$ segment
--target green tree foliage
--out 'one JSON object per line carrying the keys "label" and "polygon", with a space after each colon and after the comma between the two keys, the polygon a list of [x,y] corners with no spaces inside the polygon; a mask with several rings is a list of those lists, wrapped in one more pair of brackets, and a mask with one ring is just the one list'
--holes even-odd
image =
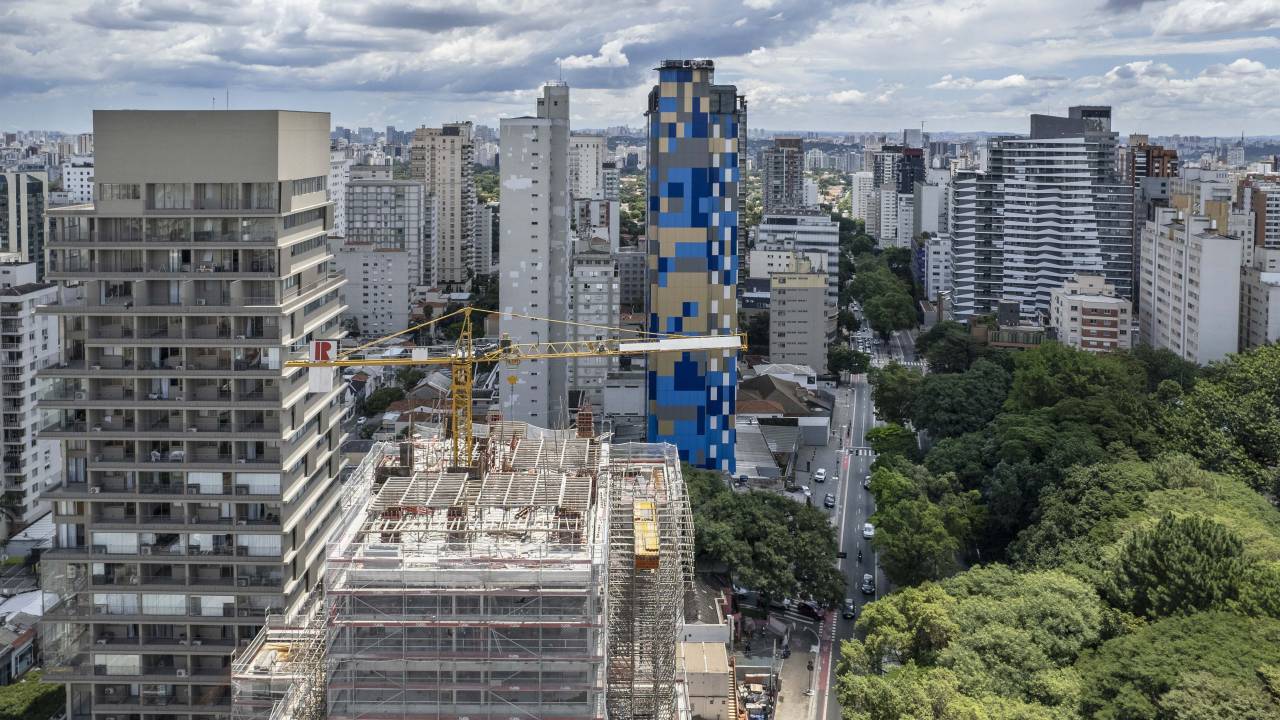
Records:
{"label": "green tree foliage", "polygon": [[391,386],[393,387],[386,387],[376,390],[367,397],[364,402],[364,410],[367,415],[376,415],[384,412],[391,403],[405,398],[405,391],[399,387]]}
{"label": "green tree foliage", "polygon": [[1053,342],[1046,342],[1015,357],[1015,369],[1012,387],[1008,396],[1009,409],[1013,411],[1027,411],[1053,406],[1066,399],[1084,399],[1115,393],[1122,393],[1130,398],[1143,395],[1146,382],[1145,374],[1141,368],[1129,362],[1121,355],[1087,353]]}
{"label": "green tree foliage", "polygon": [[1280,345],[1272,344],[1213,365],[1178,402],[1165,407],[1160,418],[1160,425],[1169,448],[1191,454],[1208,469],[1227,472],[1242,478],[1260,491],[1276,494],[1280,491]]}
{"label": "green tree foliage", "polygon": [[851,334],[855,332],[860,328],[860,324],[856,315],[851,310],[840,310],[837,317],[837,326],[846,333]]}
{"label": "green tree foliage", "polygon": [[918,446],[915,433],[895,423],[889,423],[869,430],[866,434],[867,443],[877,455],[896,455],[912,459],[918,455]]}
{"label": "green tree foliage", "polygon": [[979,347],[966,326],[952,321],[943,321],[933,325],[929,330],[918,337],[915,346],[917,354],[925,358],[929,364],[930,370],[937,373],[957,373],[967,371],[979,354]]}
{"label": "green tree foliage", "polygon": [[1180,517],[1167,512],[1153,527],[1136,529],[1125,541],[1105,583],[1107,595],[1113,604],[1135,615],[1152,618],[1182,615],[1213,608],[1235,609],[1250,592],[1248,587],[1257,576],[1258,567],[1246,557],[1241,539],[1218,523],[1203,517]]}
{"label": "green tree foliage", "polygon": [[857,621],[857,629],[866,637],[862,644],[869,650],[870,669],[878,671],[883,669],[883,662],[931,665],[961,629],[953,618],[955,599],[937,584],[927,583],[918,587],[905,588],[877,602],[867,605]]}
{"label": "green tree foliage", "polygon": [[911,296],[900,291],[873,296],[863,304],[863,311],[869,326],[884,339],[888,339],[894,331],[914,328],[917,324],[917,311]]}
{"label": "green tree foliage", "polygon": [[427,375],[424,371],[407,367],[400,370],[396,373],[396,381],[400,388],[407,392],[413,389]]}
{"label": "green tree foliage", "polygon": [[877,415],[883,420],[900,424],[904,424],[910,420],[912,407],[924,378],[920,372],[892,361],[889,365],[872,371],[869,378]]}
{"label": "green tree foliage", "polygon": [[497,202],[499,198],[499,173],[496,168],[477,166],[473,174],[475,182],[477,201],[481,203]]}
{"label": "green tree foliage", "polygon": [[836,373],[847,371],[856,374],[864,373],[870,368],[870,357],[863,353],[852,350],[842,345],[830,345],[827,351],[827,372]]}
{"label": "green tree foliage", "polygon": [[914,397],[911,407],[911,417],[914,425],[938,437],[955,437],[981,428],[996,417],[1004,402],[1010,383],[1008,374],[996,364],[980,359],[967,372],[955,374],[931,374],[925,377]]}
{"label": "green tree foliage", "polygon": [[844,597],[845,581],[835,566],[837,546],[834,529],[820,510],[774,493],[764,492],[734,493],[722,474],[693,468],[685,464],[684,473],[694,517],[697,557],[727,566],[738,584],[761,592],[770,597],[811,597],[821,603],[832,605]]}
{"label": "green tree foliage", "polygon": [[58,714],[65,706],[65,690],[62,684],[41,682],[41,670],[31,670],[16,682],[0,688],[0,720],[45,720]]}
{"label": "green tree foliage", "polygon": [[1224,719],[1247,718],[1256,719],[1280,717],[1280,698],[1266,682],[1267,672],[1280,665],[1280,621],[1270,618],[1255,618],[1226,613],[1211,612],[1160,620],[1109,642],[1083,657],[1079,663],[1083,692],[1081,708],[1085,716],[1102,720],[1164,720],[1168,718]]}
{"label": "green tree foliage", "polygon": [[1193,387],[1200,374],[1199,366],[1195,363],[1183,359],[1171,351],[1164,348],[1156,349],[1146,344],[1141,344],[1130,350],[1130,355],[1143,369],[1147,378],[1147,390],[1152,393],[1166,380],[1172,381],[1187,391]]}

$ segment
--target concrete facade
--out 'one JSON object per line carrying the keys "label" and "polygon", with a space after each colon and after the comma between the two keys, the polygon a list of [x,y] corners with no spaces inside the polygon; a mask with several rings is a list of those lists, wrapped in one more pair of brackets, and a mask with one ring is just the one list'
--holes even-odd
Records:
{"label": "concrete facade", "polygon": [[1114,286],[1107,284],[1101,276],[1077,276],[1052,292],[1048,325],[1055,330],[1059,343],[1091,352],[1108,352],[1129,350],[1132,346],[1132,314],[1130,301],[1117,296]]}
{"label": "concrete facade", "polygon": [[49,204],[48,189],[49,185],[47,172],[0,172],[0,255],[7,261],[36,262],[38,279],[43,280],[45,272],[45,238],[48,226],[46,212]]}
{"label": "concrete facade", "polygon": [[607,138],[597,135],[575,134],[570,136],[569,147],[569,173],[570,193],[573,198],[604,199],[605,185],[603,174],[603,163],[607,153]]}
{"label": "concrete facade", "polygon": [[[560,83],[544,86],[535,117],[503,118],[500,122],[500,230],[499,307],[502,312],[501,332],[518,342],[552,342],[568,339],[567,321],[569,306],[568,276],[571,249],[569,177],[569,86]],[[555,427],[568,421],[566,360],[555,359],[524,362],[503,372],[500,409],[504,418]]]}
{"label": "concrete facade", "polygon": [[826,278],[806,258],[794,257],[792,270],[772,273],[770,277],[770,360],[774,363],[804,365],[812,368],[820,374],[826,374],[826,360],[829,337],[827,314],[814,311],[815,307],[825,306]]}
{"label": "concrete facade", "polygon": [[[571,259],[569,321],[581,324],[568,327],[570,340],[588,340],[603,339],[612,333],[602,328],[619,327],[619,300],[620,288],[617,256],[610,252],[606,242],[578,240],[576,250]],[[594,412],[600,412],[604,405],[604,391],[607,375],[617,363],[612,357],[578,357],[567,360],[567,381],[569,389],[583,392],[585,400],[591,404]]]}
{"label": "concrete facade", "polygon": [[474,148],[471,122],[446,123],[440,128],[420,128],[414,131],[411,149],[411,179],[422,182],[434,203],[435,224],[432,229],[432,278],[435,284],[451,288],[465,288],[468,282],[468,271],[475,272],[473,251],[476,192],[473,172]]}
{"label": "concrete facade", "polygon": [[773,146],[765,149],[761,155],[762,185],[762,202],[764,214],[799,210],[805,208],[804,189],[804,157],[803,140],[799,138],[775,138]]}
{"label": "concrete facade", "polygon": [[1240,320],[1240,350],[1245,351],[1264,345],[1280,341],[1280,271],[1268,271],[1258,267],[1247,267],[1242,270]]}

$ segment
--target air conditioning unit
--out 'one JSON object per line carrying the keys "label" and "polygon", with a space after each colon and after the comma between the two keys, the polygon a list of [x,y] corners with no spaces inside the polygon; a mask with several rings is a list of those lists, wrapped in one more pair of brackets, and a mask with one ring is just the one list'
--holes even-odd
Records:
{"label": "air conditioning unit", "polygon": [[248,546],[237,546],[236,554],[239,556],[249,556],[249,550]]}
{"label": "air conditioning unit", "polygon": [[250,617],[250,608],[240,608],[238,612],[240,617]]}
{"label": "air conditioning unit", "polygon": [[201,486],[197,483],[188,483],[187,486],[187,494],[200,494],[201,490]]}
{"label": "air conditioning unit", "polygon": [[[101,489],[101,488],[97,486],[93,486],[88,488],[88,494],[99,494]],[[98,456],[99,461],[102,456]]]}
{"label": "air conditioning unit", "polygon": [[75,391],[74,396],[75,400],[85,400],[87,396],[86,391]]}
{"label": "air conditioning unit", "polygon": [[235,495],[250,495],[250,486],[243,484],[239,484],[235,486]]}
{"label": "air conditioning unit", "polygon": [[176,669],[176,676],[182,678],[187,677],[188,673],[187,669],[181,668]]}
{"label": "air conditioning unit", "polygon": [[242,577],[237,579],[237,587],[248,587],[248,578]]}
{"label": "air conditioning unit", "polygon": [[207,299],[203,298],[197,298],[195,302],[197,306],[205,306],[207,303]]}
{"label": "air conditioning unit", "polygon": [[92,365],[90,370],[98,371],[102,370],[101,365]]}

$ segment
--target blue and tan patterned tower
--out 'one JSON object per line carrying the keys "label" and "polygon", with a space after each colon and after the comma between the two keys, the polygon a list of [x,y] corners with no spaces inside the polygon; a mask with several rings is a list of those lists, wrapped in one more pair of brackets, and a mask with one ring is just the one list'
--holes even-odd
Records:
{"label": "blue and tan patterned tower", "polygon": [[[660,83],[650,92],[647,115],[649,125],[648,174],[648,331],[694,335],[736,334],[737,318],[739,141],[746,138],[746,104],[733,85],[713,85],[714,63],[708,60],[667,60],[658,69]],[[651,442],[670,442],[678,448],[681,459],[699,467],[734,471],[735,415],[737,371],[734,352],[690,352],[652,356],[648,369],[648,437]]]}

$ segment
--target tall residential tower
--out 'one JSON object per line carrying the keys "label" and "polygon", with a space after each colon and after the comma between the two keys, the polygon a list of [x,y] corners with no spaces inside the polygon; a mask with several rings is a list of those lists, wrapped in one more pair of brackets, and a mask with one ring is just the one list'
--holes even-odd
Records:
{"label": "tall residential tower", "polygon": [[64,481],[44,495],[54,503],[56,546],[42,557],[42,588],[60,599],[46,614],[42,640],[47,680],[66,683],[68,714],[81,720],[154,717],[138,708],[161,709],[166,720],[222,720],[230,715],[229,656],[255,636],[267,615],[289,611],[319,581],[326,526],[337,506],[343,385],[315,370],[285,367],[286,360],[305,358],[309,340],[340,337],[342,277],[328,272],[332,203],[327,195],[329,114],[282,111],[95,111],[96,203],[56,209],[49,247],[49,279],[80,286],[82,298],[45,308],[62,323],[63,363],[39,373],[53,382],[40,403],[48,416],[41,437],[63,441]]}
{"label": "tall residential tower", "polygon": [[[665,60],[659,68],[659,83],[650,92],[648,106],[648,262],[649,302],[648,331],[693,335],[735,334],[737,326],[739,140],[746,137],[746,102],[733,85],[713,85],[714,63],[708,60]],[[648,435],[650,442],[670,442],[678,448],[681,459],[700,467],[734,470],[735,416],[737,370],[734,352],[690,352],[652,356],[648,368]]]}

